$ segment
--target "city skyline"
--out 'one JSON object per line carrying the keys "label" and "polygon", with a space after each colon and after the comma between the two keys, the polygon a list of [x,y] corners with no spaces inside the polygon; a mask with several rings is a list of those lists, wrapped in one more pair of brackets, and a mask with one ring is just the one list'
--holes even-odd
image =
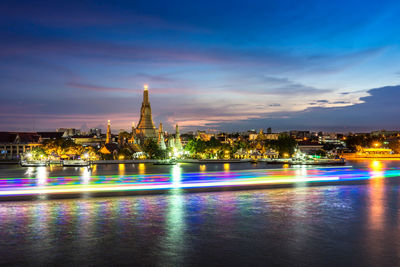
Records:
{"label": "city skyline", "polygon": [[321,4],[317,1],[297,2],[259,2],[245,7],[229,2],[195,4],[176,2],[143,3],[139,2],[110,5],[105,2],[62,3],[28,2],[24,4],[6,1],[1,4],[0,32],[3,40],[0,44],[0,131],[53,130],[60,127],[86,128],[99,127],[105,129],[108,118],[112,121],[113,129],[129,129],[132,121],[138,122],[143,84],[149,84],[155,125],[162,121],[167,130],[172,130],[177,122],[184,130],[211,129],[226,131],[238,131],[271,127],[277,131],[297,129],[336,131],[368,131],[380,129],[400,129],[397,114],[400,110],[396,99],[400,94],[399,28],[395,27],[399,20],[400,4],[390,1],[384,3],[348,1]]}

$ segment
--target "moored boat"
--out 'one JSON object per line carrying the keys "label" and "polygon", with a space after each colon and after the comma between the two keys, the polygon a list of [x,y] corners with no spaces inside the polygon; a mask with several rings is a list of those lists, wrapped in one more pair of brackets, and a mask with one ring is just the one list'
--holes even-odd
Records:
{"label": "moored boat", "polygon": [[62,166],[67,167],[81,167],[90,166],[90,162],[89,161],[79,160],[65,160],[63,161],[62,162]]}
{"label": "moored boat", "polygon": [[160,160],[156,162],[153,163],[153,165],[176,165],[177,163],[177,161],[173,159],[169,159],[171,160]]}
{"label": "moored boat", "polygon": [[309,160],[299,159],[300,160],[295,159],[291,159],[288,163],[291,165],[343,165],[347,162],[344,161],[346,160],[342,158],[340,159],[313,159]]}
{"label": "moored boat", "polygon": [[40,167],[47,166],[47,162],[43,161],[27,161],[23,160],[21,161],[20,162],[20,166],[25,167]]}

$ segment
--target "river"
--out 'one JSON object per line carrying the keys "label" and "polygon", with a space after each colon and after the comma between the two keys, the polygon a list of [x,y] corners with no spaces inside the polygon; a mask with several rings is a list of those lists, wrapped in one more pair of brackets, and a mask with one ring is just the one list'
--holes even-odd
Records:
{"label": "river", "polygon": [[[366,170],[370,177],[363,184],[344,184],[311,186],[307,183],[295,184],[284,188],[248,190],[186,193],[178,188],[162,194],[150,195],[99,197],[82,196],[71,199],[38,199],[27,201],[0,201],[0,264],[6,266],[14,265],[25,266],[99,266],[103,265],[158,266],[265,266],[270,265],[303,266],[396,266],[400,259],[400,176],[385,177],[385,173],[395,173],[400,170],[400,161],[360,161],[347,163],[353,166],[349,171],[356,173],[360,169]],[[89,180],[93,176],[151,174],[173,173],[178,168],[173,166],[131,165],[98,165],[89,172],[83,168],[48,167],[43,169],[23,168],[13,165],[0,165],[0,178],[31,178],[79,176],[87,175]],[[268,168],[276,172],[277,166],[242,164],[183,164],[179,166],[179,173],[198,173],[256,171]]]}

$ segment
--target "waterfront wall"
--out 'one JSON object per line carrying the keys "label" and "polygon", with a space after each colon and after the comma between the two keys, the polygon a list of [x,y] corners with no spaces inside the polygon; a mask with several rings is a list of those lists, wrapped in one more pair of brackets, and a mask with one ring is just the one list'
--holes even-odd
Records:
{"label": "waterfront wall", "polygon": [[367,154],[349,153],[344,153],[346,154],[342,154],[341,156],[348,160],[357,159],[400,159],[400,154]]}
{"label": "waterfront wall", "polygon": [[158,162],[158,160],[144,159],[146,160],[103,160],[91,161],[92,164],[127,164],[144,163],[151,163]]}

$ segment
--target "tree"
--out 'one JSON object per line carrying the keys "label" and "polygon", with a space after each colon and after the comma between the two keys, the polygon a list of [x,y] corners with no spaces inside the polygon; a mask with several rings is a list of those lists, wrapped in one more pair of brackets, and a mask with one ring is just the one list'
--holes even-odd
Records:
{"label": "tree", "polygon": [[399,153],[400,151],[400,143],[398,139],[393,139],[389,140],[389,142],[388,147],[394,151],[394,153]]}
{"label": "tree", "polygon": [[323,157],[326,157],[327,154],[325,150],[321,149],[320,149],[316,151],[315,154],[315,155]]}
{"label": "tree", "polygon": [[42,147],[35,147],[30,151],[31,157],[34,160],[40,160],[44,159],[47,155],[45,151]]}
{"label": "tree", "polygon": [[277,140],[272,140],[271,145],[273,148],[279,152],[280,157],[284,157],[285,155],[286,154],[290,156],[295,153],[294,152],[295,148],[297,144],[294,138],[286,134],[280,134]]}
{"label": "tree", "polygon": [[166,157],[166,154],[167,152],[160,149],[156,141],[152,139],[146,139],[143,145],[143,151],[152,159],[161,159]]}

